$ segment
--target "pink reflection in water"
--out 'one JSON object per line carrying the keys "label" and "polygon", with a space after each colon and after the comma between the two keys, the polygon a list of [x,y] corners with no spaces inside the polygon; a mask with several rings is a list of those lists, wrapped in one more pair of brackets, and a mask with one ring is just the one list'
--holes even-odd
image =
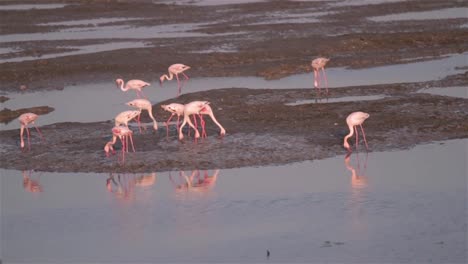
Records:
{"label": "pink reflection in water", "polygon": [[41,184],[40,183],[40,177],[43,173],[37,173],[32,170],[25,170],[22,172],[23,176],[23,188],[27,191],[33,193],[43,192],[43,189]]}
{"label": "pink reflection in water", "polygon": [[106,187],[107,191],[115,195],[119,200],[126,201],[133,201],[135,197],[135,188],[142,188],[152,186],[156,183],[157,178],[156,173],[152,173],[147,175],[143,175],[139,176],[127,174],[118,174],[110,173],[109,178],[106,179]]}

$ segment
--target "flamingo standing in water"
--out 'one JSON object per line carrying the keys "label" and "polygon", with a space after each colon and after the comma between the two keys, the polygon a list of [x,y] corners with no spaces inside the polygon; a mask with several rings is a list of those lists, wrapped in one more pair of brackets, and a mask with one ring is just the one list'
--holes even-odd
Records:
{"label": "flamingo standing in water", "polygon": [[150,83],[145,82],[141,80],[128,80],[124,87],[124,80],[122,79],[116,79],[116,83],[118,88],[125,92],[131,89],[131,90],[135,90],[136,94],[139,99],[141,94],[143,97],[147,97],[143,95],[142,89],[148,86],[150,86]]}
{"label": "flamingo standing in water", "polygon": [[177,115],[177,130],[179,129],[180,115],[181,117],[184,113],[184,108],[186,107],[182,104],[174,103],[172,103],[168,105],[161,105],[161,108],[171,113],[171,115],[167,121],[165,123],[167,130],[167,135],[168,133],[168,127],[169,121],[174,117],[172,116]]}
{"label": "flamingo standing in water", "polygon": [[322,70],[326,86],[326,92],[328,95],[328,82],[326,76],[324,67],[328,62],[330,59],[322,57],[320,57],[313,60],[312,59],[311,65],[314,71],[314,87],[320,91],[320,84],[321,86],[320,77],[320,70]]}
{"label": "flamingo standing in water", "polygon": [[30,134],[28,126],[30,124],[32,124],[35,128],[39,134],[41,138],[43,141],[43,137],[41,132],[37,126],[35,125],[35,121],[38,117],[39,116],[33,113],[25,113],[21,115],[18,118],[21,125],[20,130],[20,142],[21,148],[24,148],[24,141],[23,137],[24,133],[24,129],[26,129],[27,133],[28,145],[28,150],[30,150]]}
{"label": "flamingo standing in water", "polygon": [[346,119],[346,121],[350,131],[349,134],[344,137],[344,144],[343,142],[344,147],[349,151],[347,152],[351,152],[351,148],[348,142],[348,138],[352,137],[354,135],[354,131],[356,134],[356,150],[358,146],[359,137],[357,127],[359,125],[361,129],[366,147],[366,150],[368,150],[368,145],[366,139],[364,130],[362,126],[363,123],[370,115],[367,113],[362,112],[358,111],[359,112],[354,112],[349,115]]}
{"label": "flamingo standing in water", "polygon": [[133,153],[135,150],[133,142],[133,130],[132,132],[129,128],[122,126],[115,126],[112,130],[112,132],[113,136],[112,141],[107,142],[104,148],[107,157],[109,157],[109,153],[111,152],[114,154],[115,152],[113,148],[113,146],[116,142],[118,137],[119,138],[122,146],[122,161],[125,162],[125,152],[128,152],[128,142],[129,138],[132,146]]}
{"label": "flamingo standing in water", "polygon": [[169,76],[165,74],[160,76],[160,84],[161,86],[165,79],[166,80],[172,80],[174,76],[176,77],[178,85],[178,95],[179,95],[181,91],[181,87],[179,78],[178,74],[182,74],[185,78],[185,82],[186,81],[190,78],[183,72],[185,71],[191,68],[192,67],[182,64],[178,63],[170,66],[168,69]]}
{"label": "flamingo standing in water", "polygon": [[207,104],[200,110],[199,114],[202,128],[202,137],[207,137],[205,129],[205,122],[202,117],[202,115],[206,115],[210,116],[213,121],[220,129],[220,134],[221,136],[225,135],[226,132],[224,128],[216,119],[213,113],[212,109],[209,104]]}
{"label": "flamingo standing in water", "polygon": [[[146,99],[136,99],[126,103],[129,106],[133,107],[138,108],[140,112],[144,109],[145,111],[146,109],[148,113],[153,122],[153,127],[156,132],[158,129],[158,127],[157,122],[152,113],[152,106],[151,102]],[[140,115],[138,115],[138,123],[140,123]],[[140,132],[141,134],[141,130],[140,128]]]}
{"label": "flamingo standing in water", "polygon": [[184,119],[182,124],[179,128],[179,140],[182,140],[184,137],[182,131],[182,130],[186,123],[195,130],[195,138],[199,138],[200,134],[198,130],[193,124],[190,119],[191,114],[192,115],[196,115],[200,114],[200,112],[205,106],[209,104],[209,102],[207,101],[194,101],[184,105]]}

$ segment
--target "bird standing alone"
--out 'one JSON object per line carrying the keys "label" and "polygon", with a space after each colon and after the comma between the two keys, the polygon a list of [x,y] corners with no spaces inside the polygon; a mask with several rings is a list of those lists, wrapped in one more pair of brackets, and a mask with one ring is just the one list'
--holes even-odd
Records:
{"label": "bird standing alone", "polygon": [[30,124],[32,124],[35,128],[39,134],[41,138],[43,141],[43,137],[41,132],[37,126],[35,125],[35,121],[38,117],[39,116],[33,113],[25,113],[21,115],[18,118],[21,125],[20,130],[20,142],[21,148],[24,148],[24,141],[23,137],[24,133],[24,129],[26,129],[27,133],[28,146],[28,150],[30,150],[30,134],[28,126]]}
{"label": "bird standing alone", "polygon": [[312,59],[311,65],[314,71],[314,87],[320,91],[321,86],[320,75],[320,70],[322,70],[323,76],[325,81],[326,91],[327,95],[328,93],[328,83],[324,68],[330,59],[328,58],[320,57],[313,60]]}
{"label": "bird standing alone", "polygon": [[363,136],[366,147],[366,150],[368,150],[368,145],[366,139],[364,130],[362,126],[363,122],[370,116],[368,113],[357,111],[359,112],[354,112],[352,113],[346,118],[346,122],[348,126],[350,131],[349,134],[344,137],[344,141],[343,146],[349,151],[347,152],[351,152],[351,148],[348,142],[348,138],[352,137],[354,135],[354,131],[356,134],[356,148],[358,147],[358,143],[359,139],[358,131],[356,126],[360,126]]}
{"label": "bird standing alone", "polygon": [[150,86],[150,83],[145,82],[141,80],[130,80],[124,85],[124,80],[122,79],[116,79],[116,81],[115,81],[118,88],[125,92],[129,90],[135,90],[136,93],[138,98],[141,96],[145,97],[142,91],[142,89],[148,86]]}

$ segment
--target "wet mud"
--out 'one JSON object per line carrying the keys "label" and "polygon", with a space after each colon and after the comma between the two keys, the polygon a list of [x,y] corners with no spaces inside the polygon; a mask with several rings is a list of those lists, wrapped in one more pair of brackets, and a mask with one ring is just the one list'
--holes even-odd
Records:
{"label": "wet mud", "polygon": [[[199,169],[228,168],[286,163],[324,158],[346,153],[343,147],[343,137],[349,132],[345,120],[348,114],[357,110],[370,113],[370,117],[364,124],[370,151],[381,151],[406,148],[433,141],[468,137],[468,100],[420,93],[407,93],[404,85],[384,86],[378,87],[353,87],[333,89],[331,96],[336,97],[358,94],[367,89],[367,94],[385,94],[389,96],[378,100],[350,102],[326,103],[326,98],[317,98],[317,103],[292,106],[286,104],[299,100],[316,98],[315,91],[301,89],[279,90],[257,90],[238,88],[222,89],[183,95],[177,100],[184,103],[199,99],[210,101],[216,117],[228,132],[223,138],[218,135],[219,129],[206,117],[208,138],[195,140],[193,131],[182,141],[178,140],[175,124],[170,124],[167,136],[165,125],[160,125],[156,133],[149,124],[142,134],[133,126],[136,152],[127,152],[125,164],[118,161],[119,151],[108,159],[104,154],[103,147],[110,138],[113,120],[93,123],[61,123],[40,127],[47,140],[43,142],[33,133],[31,151],[22,152],[19,147],[19,130],[0,131],[2,146],[2,168],[28,169],[32,167],[37,170],[60,171],[106,172],[111,171],[134,172]],[[174,100],[155,105],[153,112],[158,120],[166,120],[170,115],[159,106]],[[150,122],[146,112],[142,118],[142,122]],[[365,151],[362,142],[358,151]],[[354,145],[354,139],[349,141]]]}
{"label": "wet mud", "polygon": [[[271,80],[294,74],[310,72],[310,59],[319,56],[327,56],[332,58],[327,66],[360,68],[433,59],[449,54],[466,52],[468,48],[468,29],[462,26],[468,19],[422,20],[375,22],[365,19],[369,17],[401,12],[433,10],[452,7],[467,7],[462,1],[417,0],[413,1],[361,6],[332,6],[322,2],[300,2],[278,1],[222,6],[186,6],[139,1],[137,6],[131,1],[67,1],[71,4],[52,12],[46,10],[0,11],[0,34],[49,32],[70,27],[57,25],[39,27],[34,24],[102,17],[140,17],[145,19],[132,21],[135,26],[150,26],[177,23],[205,23],[217,21],[192,30],[209,35],[204,37],[164,38],[145,38],[148,47],[29,61],[3,63],[0,69],[1,92],[18,92],[21,87],[28,86],[26,92],[59,89],[69,85],[108,81],[125,75],[137,79],[155,79],[167,71],[167,66],[177,61],[192,66],[191,76],[260,76]],[[106,172],[110,171],[141,172],[180,169],[206,169],[277,164],[326,158],[345,153],[343,138],[348,132],[345,119],[348,114],[355,111],[370,112],[370,117],[364,124],[371,152],[408,148],[420,143],[457,138],[468,137],[468,100],[414,92],[422,88],[468,85],[468,73],[464,67],[465,72],[429,82],[348,87],[330,89],[329,99],[351,96],[386,95],[383,99],[364,101],[328,103],[325,96],[318,97],[314,89],[256,89],[232,88],[185,94],[177,98],[177,102],[184,103],[194,100],[209,100],[218,121],[227,129],[227,135],[219,139],[217,127],[207,118],[208,138],[196,140],[188,136],[184,141],[178,141],[175,126],[171,124],[168,137],[162,124],[156,133],[150,127],[141,135],[134,126],[135,153],[128,153],[125,164],[118,163],[116,155],[106,158],[103,149],[105,143],[110,140],[112,120],[93,123],[59,123],[40,127],[47,141],[42,142],[32,130],[32,151],[20,151],[18,130],[0,131],[2,168],[56,171]],[[29,42],[0,43],[0,48],[19,48],[26,54],[48,54],[56,47],[99,44],[106,40],[48,40]],[[314,23],[271,23],[272,15],[286,10],[294,15],[328,11]],[[158,121],[165,121],[169,116],[159,105],[175,101],[170,100],[156,104],[153,111]],[[231,52],[203,52],[228,45]],[[286,104],[309,99],[318,103],[294,105]],[[144,112],[143,122],[151,121]]]}

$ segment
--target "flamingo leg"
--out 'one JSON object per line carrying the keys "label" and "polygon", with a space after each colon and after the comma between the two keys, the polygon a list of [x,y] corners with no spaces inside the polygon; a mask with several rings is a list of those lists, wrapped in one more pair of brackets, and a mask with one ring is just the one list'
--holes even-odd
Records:
{"label": "flamingo leg", "polygon": [[169,129],[168,131],[169,127],[168,129],[169,126],[169,122],[175,114],[173,113],[172,113],[168,120],[167,120],[165,124],[166,126],[166,134],[168,138],[169,134]]}
{"label": "flamingo leg", "polygon": [[180,119],[180,115],[178,115],[177,118],[177,131],[179,129]]}
{"label": "flamingo leg", "polygon": [[316,90],[316,92],[320,97],[321,93],[320,78],[320,74],[318,70],[316,69],[314,69],[314,86]]}
{"label": "flamingo leg", "polygon": [[43,135],[40,130],[37,126],[33,124],[36,130],[40,136],[41,140],[41,141],[45,141],[44,137],[43,136]]}
{"label": "flamingo leg", "polygon": [[125,149],[128,154],[129,151],[128,144],[129,140],[128,136],[125,136]]}
{"label": "flamingo leg", "polygon": [[189,78],[183,71],[182,73],[186,80],[189,80]]}
{"label": "flamingo leg", "polygon": [[356,126],[354,126],[355,133],[356,135],[355,134],[356,138],[356,152],[358,149],[358,145],[359,137],[358,130]]}
{"label": "flamingo leg", "polygon": [[142,97],[145,97],[143,98],[148,99],[147,96],[142,92],[144,91],[140,91]]}
{"label": "flamingo leg", "polygon": [[137,122],[140,133],[141,135],[142,133],[141,124],[140,120],[141,116],[141,111],[140,113],[137,117]]}
{"label": "flamingo leg", "polygon": [[26,126],[27,137],[28,141],[28,150],[30,150],[30,135],[29,128]]}
{"label": "flamingo leg", "polygon": [[324,67],[322,67],[322,72],[324,77],[326,89],[327,96],[328,94],[328,82],[325,71]]}
{"label": "flamingo leg", "polygon": [[175,74],[177,81],[178,87],[178,91],[177,96],[179,96],[181,92],[181,87],[180,80],[178,76],[178,74]]}
{"label": "flamingo leg", "polygon": [[132,147],[133,152],[135,152],[134,143],[133,144],[133,139],[132,135],[127,136],[131,139],[130,140]]}
{"label": "flamingo leg", "polygon": [[200,113],[199,116],[202,129],[202,137],[206,138],[207,136],[207,134],[205,128],[205,122],[202,115]]}
{"label": "flamingo leg", "polygon": [[365,135],[364,129],[363,128],[361,123],[360,126],[363,136],[366,148],[366,150],[368,150],[368,146],[367,141]]}

